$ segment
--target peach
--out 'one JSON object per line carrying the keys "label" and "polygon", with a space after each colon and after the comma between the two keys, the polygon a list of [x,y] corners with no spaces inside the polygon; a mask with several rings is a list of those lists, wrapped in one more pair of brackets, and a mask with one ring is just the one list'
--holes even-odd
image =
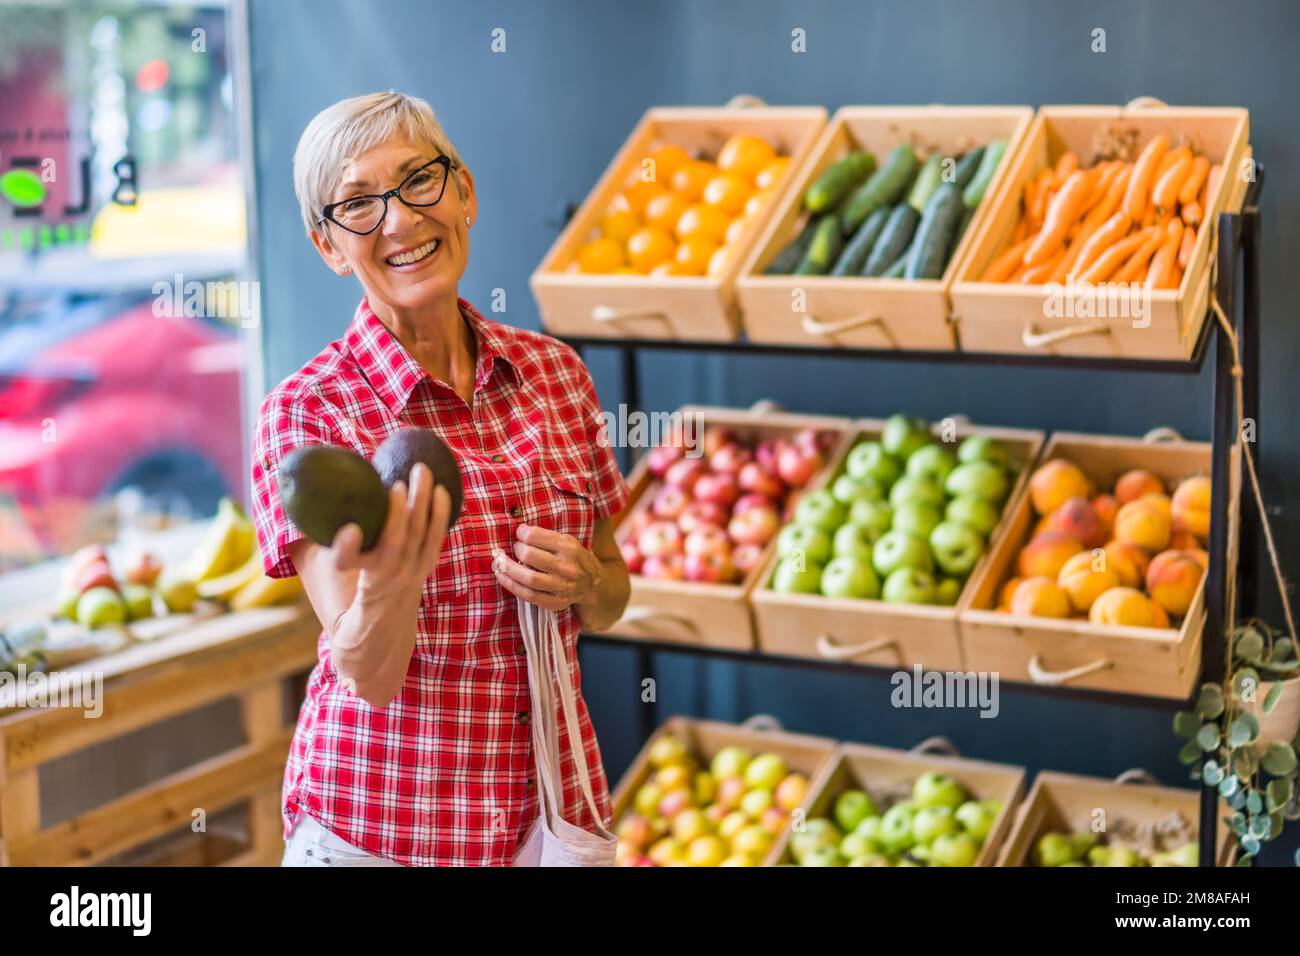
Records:
{"label": "peach", "polygon": [[1208,570],[1208,552],[1203,549],[1199,548],[1183,549],[1195,559],[1199,563],[1203,570]]}
{"label": "peach", "polygon": [[1201,544],[1200,539],[1189,531],[1175,527],[1171,535],[1168,547],[1171,550],[1185,550],[1189,551],[1199,549]]}
{"label": "peach", "polygon": [[1073,463],[1064,459],[1053,459],[1036,469],[1030,479],[1030,493],[1032,504],[1039,515],[1049,514],[1066,501],[1075,497],[1089,497],[1091,489],[1087,476]]}
{"label": "peach", "polygon": [[1018,572],[1021,577],[1048,577],[1054,580],[1068,559],[1082,550],[1082,545],[1077,538],[1060,532],[1047,531],[1032,538],[1021,551],[1018,558]]}
{"label": "peach", "polygon": [[1030,577],[1022,582],[1016,589],[1011,602],[1011,613],[1023,616],[1037,616],[1057,618],[1069,618],[1071,611],[1070,601],[1065,591],[1049,577]]}
{"label": "peach", "polygon": [[1097,625],[1155,627],[1157,619],[1154,603],[1145,594],[1135,589],[1121,586],[1111,588],[1100,595],[1091,606],[1089,613],[1090,622]]}
{"label": "peach", "polygon": [[1075,497],[1067,500],[1050,514],[1044,530],[1061,532],[1079,540],[1085,549],[1102,547],[1108,537],[1107,529],[1088,499],[1081,497]]}
{"label": "peach", "polygon": [[1059,573],[1057,583],[1066,593],[1075,612],[1086,612],[1101,594],[1120,585],[1120,576],[1115,569],[1109,567],[1104,552],[1085,551],[1075,555],[1068,560]]}
{"label": "peach", "polygon": [[1139,588],[1143,585],[1150,558],[1146,551],[1134,544],[1128,542],[1112,540],[1105,545],[1104,549],[1107,565],[1117,572],[1121,586]]}
{"label": "peach", "polygon": [[1048,530],[1051,522],[1052,514],[1045,514],[1038,518],[1033,530],[1032,536],[1036,536]]}
{"label": "peach", "polygon": [[1113,528],[1119,505],[1118,501],[1112,494],[1099,494],[1092,501],[1093,508],[1109,534]]}
{"label": "peach", "polygon": [[1183,551],[1169,550],[1156,555],[1151,561],[1146,574],[1146,586],[1151,599],[1171,614],[1180,617],[1186,613],[1194,597],[1204,570],[1193,556]]}
{"label": "peach", "polygon": [[1180,483],[1173,496],[1172,505],[1173,527],[1177,530],[1186,530],[1203,539],[1208,535],[1210,518],[1211,485],[1210,478],[1203,476],[1193,476]]}
{"label": "peach", "polygon": [[1153,493],[1164,494],[1166,490],[1164,485],[1160,478],[1148,470],[1142,469],[1133,469],[1120,476],[1115,483],[1114,494],[1120,505],[1136,500],[1146,493]]}
{"label": "peach", "polygon": [[999,599],[998,604],[1000,608],[1009,609],[1011,604],[1012,598],[1017,588],[1024,580],[1022,577],[1017,576],[1009,579],[1002,586],[999,592]]}
{"label": "peach", "polygon": [[1172,626],[1168,612],[1159,604],[1152,600],[1151,605],[1153,616],[1153,622],[1151,626],[1159,628],[1168,628]]}
{"label": "peach", "polygon": [[1172,526],[1172,505],[1170,497],[1162,493],[1149,493],[1140,497],[1137,501],[1145,501],[1158,508],[1171,520],[1171,528]]}
{"label": "peach", "polygon": [[1128,502],[1122,506],[1117,515],[1114,534],[1117,540],[1129,542],[1154,553],[1164,550],[1168,544],[1171,531],[1171,521],[1168,515],[1150,498]]}

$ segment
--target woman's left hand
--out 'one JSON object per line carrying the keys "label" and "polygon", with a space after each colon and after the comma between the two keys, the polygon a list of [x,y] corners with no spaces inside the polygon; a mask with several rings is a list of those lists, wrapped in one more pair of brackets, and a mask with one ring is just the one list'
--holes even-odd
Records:
{"label": "woman's left hand", "polygon": [[514,545],[515,560],[502,550],[494,562],[494,572],[499,583],[513,594],[536,606],[557,612],[571,606],[590,606],[598,601],[604,570],[601,560],[572,536],[530,525],[519,525]]}

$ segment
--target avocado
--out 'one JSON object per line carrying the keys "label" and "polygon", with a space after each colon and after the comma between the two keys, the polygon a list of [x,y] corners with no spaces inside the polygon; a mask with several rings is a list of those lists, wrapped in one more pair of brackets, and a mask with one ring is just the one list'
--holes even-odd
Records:
{"label": "avocado", "polygon": [[313,446],[294,450],[281,463],[278,474],[279,487],[285,512],[304,535],[316,543],[329,547],[340,528],[349,523],[356,523],[363,532],[362,551],[370,550],[378,541],[387,516],[388,506],[387,492],[375,469],[362,457],[344,448],[325,446]]}
{"label": "avocado", "polygon": [[411,470],[417,462],[423,462],[429,467],[436,485],[441,485],[448,491],[451,505],[448,528],[453,527],[461,513],[463,500],[463,484],[456,456],[441,438],[431,430],[408,426],[392,434],[379,448],[373,457],[372,462],[384,485],[390,487],[399,479],[408,483]]}

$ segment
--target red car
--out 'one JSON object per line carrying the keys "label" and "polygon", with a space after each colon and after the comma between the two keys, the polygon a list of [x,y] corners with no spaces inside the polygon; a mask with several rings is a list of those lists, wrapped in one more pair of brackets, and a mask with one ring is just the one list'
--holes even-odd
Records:
{"label": "red car", "polygon": [[[56,552],[80,545],[76,529],[60,528],[48,515],[70,503],[86,503],[132,485],[172,513],[187,507],[196,517],[212,514],[221,495],[244,499],[246,480],[241,422],[243,353],[233,329],[199,317],[155,317],[152,298],[111,296],[80,299],[66,296],[34,302],[14,302],[0,313],[0,498],[15,501],[41,548]],[[6,563],[4,542],[0,542],[0,566]]]}

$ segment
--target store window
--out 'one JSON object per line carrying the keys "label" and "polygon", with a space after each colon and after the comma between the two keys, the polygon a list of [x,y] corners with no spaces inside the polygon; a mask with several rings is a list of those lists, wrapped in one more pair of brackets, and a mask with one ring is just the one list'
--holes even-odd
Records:
{"label": "store window", "polygon": [[250,281],[228,5],[36,0],[0,5],[0,572],[69,552],[87,543],[118,538],[125,527],[164,527],[212,515],[221,497],[245,498],[244,375],[257,312],[256,285]]}

